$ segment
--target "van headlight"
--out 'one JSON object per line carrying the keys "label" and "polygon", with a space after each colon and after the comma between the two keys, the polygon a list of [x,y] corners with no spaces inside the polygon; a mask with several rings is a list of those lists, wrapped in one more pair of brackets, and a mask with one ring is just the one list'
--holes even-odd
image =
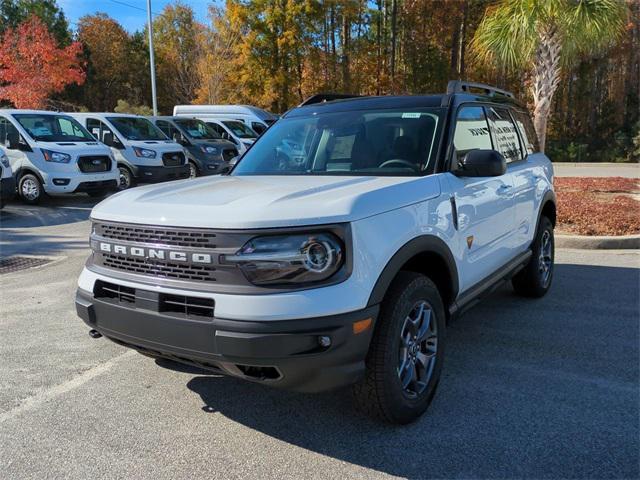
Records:
{"label": "van headlight", "polygon": [[342,242],[334,234],[328,233],[319,233],[284,235],[256,237],[247,242],[236,254],[224,256],[223,261],[237,264],[249,281],[255,285],[298,284],[324,281],[340,270],[344,263]]}
{"label": "van headlight", "polygon": [[207,145],[203,145],[201,146],[200,147],[201,151],[204,153],[216,155],[219,153],[219,150],[215,147]]}
{"label": "van headlight", "polygon": [[3,154],[4,155],[0,155],[0,162],[5,168],[9,168],[10,166],[9,157]]}
{"label": "van headlight", "polygon": [[134,152],[137,157],[150,158],[150,159],[155,158],[156,158],[156,151],[149,149],[142,148],[133,146],[135,147],[133,147]]}
{"label": "van headlight", "polygon": [[45,161],[57,163],[69,163],[71,160],[71,155],[63,153],[44,149],[41,149]]}

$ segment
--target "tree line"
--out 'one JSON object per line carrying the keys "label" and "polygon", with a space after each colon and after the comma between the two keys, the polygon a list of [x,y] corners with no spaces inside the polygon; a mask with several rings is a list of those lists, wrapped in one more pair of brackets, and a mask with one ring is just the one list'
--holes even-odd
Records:
{"label": "tree line", "polygon": [[[555,86],[549,104],[547,152],[557,161],[637,161],[640,157],[640,2],[617,0],[372,0],[227,0],[223,8],[211,3],[206,24],[197,21],[191,6],[177,1],[166,6],[153,20],[159,111],[169,115],[176,103],[250,103],[280,114],[314,93],[329,92],[375,95],[443,92],[449,79],[464,79],[488,83],[512,91],[534,109],[542,103],[535,98],[537,77],[534,68],[528,68],[508,51],[510,47],[531,50],[532,66],[537,55],[551,55],[556,44],[564,46],[555,62],[548,59],[548,69],[556,68],[557,78],[544,78],[546,87]],[[76,44],[82,47],[77,59],[84,76],[71,78],[66,88],[51,87],[47,103],[50,108],[148,113],[151,102],[147,31],[128,32],[113,18],[101,13],[82,17],[72,30],[55,0],[0,0],[0,33],[6,48],[6,37],[35,14],[48,31],[54,46],[64,52]],[[529,5],[538,17],[533,29],[520,36],[546,35],[547,50],[539,54],[536,45],[511,45],[508,38],[493,40],[510,27],[518,35],[512,5],[523,12]],[[571,19],[584,12],[593,14],[593,25],[572,31]],[[0,60],[0,98],[7,83],[6,53]],[[608,9],[619,14],[607,25],[601,23]],[[580,49],[580,34],[591,35]],[[494,27],[502,14],[507,25]],[[73,70],[66,64],[64,73]]]}

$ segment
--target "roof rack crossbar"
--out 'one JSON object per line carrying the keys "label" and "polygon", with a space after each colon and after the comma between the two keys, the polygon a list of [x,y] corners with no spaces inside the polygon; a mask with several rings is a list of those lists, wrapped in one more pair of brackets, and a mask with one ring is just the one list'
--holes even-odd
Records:
{"label": "roof rack crossbar", "polygon": [[470,89],[476,89],[484,91],[485,94],[489,96],[503,95],[509,98],[515,98],[515,96],[510,92],[487,84],[457,80],[451,80],[447,86],[447,94],[460,93],[470,93]]}
{"label": "roof rack crossbar", "polygon": [[302,102],[297,106],[299,107],[336,100],[344,99],[361,97],[361,95],[346,94],[328,93],[322,93],[313,95]]}

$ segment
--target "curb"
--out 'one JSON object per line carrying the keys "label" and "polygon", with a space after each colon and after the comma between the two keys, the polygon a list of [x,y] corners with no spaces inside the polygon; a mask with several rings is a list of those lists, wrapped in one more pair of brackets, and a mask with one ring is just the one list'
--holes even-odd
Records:
{"label": "curb", "polygon": [[571,235],[555,234],[555,247],[560,248],[585,249],[640,249],[640,235],[614,236],[591,236]]}

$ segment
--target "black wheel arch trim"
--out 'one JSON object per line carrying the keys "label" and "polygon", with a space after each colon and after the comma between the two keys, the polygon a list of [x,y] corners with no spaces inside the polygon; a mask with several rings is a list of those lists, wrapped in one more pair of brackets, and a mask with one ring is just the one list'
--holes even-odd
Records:
{"label": "black wheel arch trim", "polygon": [[16,181],[16,185],[18,185],[22,177],[27,174],[31,174],[37,177],[43,187],[45,184],[44,180],[40,173],[33,169],[29,167],[20,167],[14,174]]}
{"label": "black wheel arch trim", "polygon": [[139,170],[138,167],[131,163],[127,161],[118,160],[116,163],[117,163],[117,168],[125,167],[129,170],[134,178],[138,178],[139,174]]}
{"label": "black wheel arch trim", "polygon": [[[542,199],[540,203],[540,207],[537,215],[536,228],[535,232],[539,231],[538,230],[543,211],[544,211],[545,207],[548,203],[552,203],[555,211],[556,211],[557,205],[556,196],[554,190],[547,190]],[[556,223],[556,218],[550,220],[555,228]]]}
{"label": "black wheel arch trim", "polygon": [[[452,283],[451,288],[451,297],[452,301],[457,298],[459,289],[458,274],[456,263],[452,253],[446,243],[438,237],[433,235],[422,235],[411,240],[404,245],[393,255],[384,268],[378,278],[367,303],[368,307],[381,303],[389,287],[396,276],[407,262],[417,255],[427,253],[432,253],[441,257],[447,266],[449,275]],[[445,310],[450,306],[445,305]]]}

